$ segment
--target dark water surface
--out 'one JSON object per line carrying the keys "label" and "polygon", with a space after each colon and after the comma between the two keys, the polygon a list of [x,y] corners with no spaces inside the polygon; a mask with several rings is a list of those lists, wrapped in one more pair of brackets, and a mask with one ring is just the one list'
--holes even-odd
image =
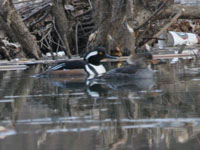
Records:
{"label": "dark water surface", "polygon": [[30,76],[40,72],[40,66],[31,66],[27,69],[22,71],[0,71],[0,150],[130,150],[164,150],[168,149],[177,150],[200,150],[200,75],[198,67],[195,63],[187,60],[173,65],[169,64],[154,66],[157,78],[153,80],[129,81],[123,83],[119,82],[103,84],[91,83],[87,85],[84,80],[70,82],[62,78],[52,78],[40,79]]}

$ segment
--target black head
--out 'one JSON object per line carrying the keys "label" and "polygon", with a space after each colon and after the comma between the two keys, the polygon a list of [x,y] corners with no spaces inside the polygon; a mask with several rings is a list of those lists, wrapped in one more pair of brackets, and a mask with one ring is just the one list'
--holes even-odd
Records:
{"label": "black head", "polygon": [[109,58],[114,59],[116,58],[107,54],[106,53],[105,48],[101,47],[96,47],[98,48],[95,48],[91,51],[85,54],[84,59],[86,61],[91,64],[98,65],[99,65],[101,60],[105,58]]}

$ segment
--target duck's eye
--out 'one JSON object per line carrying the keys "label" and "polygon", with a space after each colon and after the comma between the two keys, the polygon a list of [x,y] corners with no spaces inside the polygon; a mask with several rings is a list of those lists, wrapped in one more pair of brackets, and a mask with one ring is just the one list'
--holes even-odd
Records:
{"label": "duck's eye", "polygon": [[99,52],[99,55],[103,55],[103,52]]}

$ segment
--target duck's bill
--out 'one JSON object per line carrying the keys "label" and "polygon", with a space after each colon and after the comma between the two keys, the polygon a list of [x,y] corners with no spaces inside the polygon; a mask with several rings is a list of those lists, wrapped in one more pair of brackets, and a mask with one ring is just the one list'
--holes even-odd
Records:
{"label": "duck's bill", "polygon": [[157,64],[160,63],[156,60],[152,59],[151,62],[153,64]]}
{"label": "duck's bill", "polygon": [[159,59],[155,59],[157,60],[154,59],[152,60],[151,61],[151,62],[153,65],[166,64],[167,62],[163,60]]}
{"label": "duck's bill", "polygon": [[105,57],[106,58],[113,59],[117,59],[117,57],[106,54]]}

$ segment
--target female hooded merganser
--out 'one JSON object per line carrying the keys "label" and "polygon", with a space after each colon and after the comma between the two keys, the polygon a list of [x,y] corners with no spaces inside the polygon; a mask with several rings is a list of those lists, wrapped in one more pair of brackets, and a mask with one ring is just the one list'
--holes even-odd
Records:
{"label": "female hooded merganser", "polygon": [[127,80],[132,79],[130,80],[153,78],[154,74],[154,71],[150,68],[150,64],[153,58],[151,53],[146,52],[144,53],[140,53],[133,55],[129,56],[128,60],[127,61],[128,65],[122,66],[123,67],[113,69],[101,75],[99,78],[105,80]]}
{"label": "female hooded merganser", "polygon": [[85,77],[88,75],[90,78],[96,76],[100,75],[106,72],[106,70],[102,64],[101,65],[101,60],[105,58],[109,58],[113,59],[116,58],[105,53],[105,48],[101,47],[98,47],[89,52],[84,55],[84,59],[82,60],[64,61],[61,62],[56,65],[51,67],[44,72],[40,74],[36,75],[36,77],[45,77],[51,75],[55,75],[66,77],[66,76],[79,77]]}
{"label": "female hooded merganser", "polygon": [[101,75],[96,77],[91,80],[87,80],[86,84],[87,82],[88,87],[92,87],[99,84],[103,86],[105,88],[116,90],[120,89],[120,90],[124,89],[135,90],[147,90],[152,88],[155,84],[155,80],[154,71],[150,68],[151,64],[151,63],[155,63],[152,60],[152,56],[150,53],[144,52],[146,53],[141,53],[133,55],[130,56],[127,61],[129,63],[119,68],[115,68]]}

